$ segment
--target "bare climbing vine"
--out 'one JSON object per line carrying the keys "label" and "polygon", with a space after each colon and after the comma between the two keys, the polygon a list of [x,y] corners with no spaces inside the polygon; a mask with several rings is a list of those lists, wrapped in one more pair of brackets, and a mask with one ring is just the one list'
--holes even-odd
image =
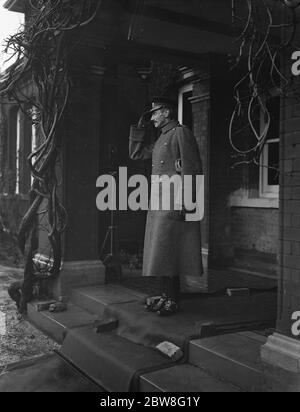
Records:
{"label": "bare climbing vine", "polygon": [[[282,62],[282,58],[287,50],[299,50],[295,42],[299,18],[296,10],[300,4],[300,0],[245,0],[241,2],[232,0],[233,21],[242,27],[241,33],[237,41],[239,45],[239,53],[233,69],[238,66],[244,68],[244,74],[234,86],[235,107],[230,121],[229,134],[230,143],[235,153],[234,157],[236,161],[234,166],[241,164],[254,164],[259,165],[261,155],[265,144],[267,140],[271,122],[270,112],[268,108],[268,101],[275,96],[285,97],[290,96],[299,97],[293,85],[293,80],[291,76],[287,77],[285,68]],[[261,124],[259,120],[261,115],[264,120]]]}
{"label": "bare climbing vine", "polygon": [[[72,47],[72,36],[95,19],[101,5],[101,0],[29,0],[30,6],[30,12],[22,30],[8,39],[6,48],[12,55],[15,62],[2,80],[0,86],[0,95],[10,98],[17,102],[26,115],[31,116],[33,122],[38,130],[39,137],[37,146],[27,159],[33,179],[30,195],[31,199],[30,207],[22,220],[19,231],[19,247],[26,256],[26,261],[22,294],[21,311],[25,312],[27,303],[31,300],[34,282],[54,279],[59,276],[62,260],[62,235],[67,225],[67,213],[61,202],[59,194],[60,180],[59,172],[61,141],[62,137],[60,128],[68,101],[71,86],[68,63],[68,56]],[[37,234],[40,227],[47,232],[49,254],[49,260],[46,265],[41,266],[34,263],[34,257],[37,251]]]}

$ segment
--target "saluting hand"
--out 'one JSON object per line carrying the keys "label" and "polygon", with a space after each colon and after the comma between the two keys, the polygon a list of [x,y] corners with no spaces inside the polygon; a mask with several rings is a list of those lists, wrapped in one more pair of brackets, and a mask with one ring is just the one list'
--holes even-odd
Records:
{"label": "saluting hand", "polygon": [[144,113],[140,118],[138,122],[138,126],[139,128],[143,128],[146,127],[149,122],[148,116],[147,113]]}

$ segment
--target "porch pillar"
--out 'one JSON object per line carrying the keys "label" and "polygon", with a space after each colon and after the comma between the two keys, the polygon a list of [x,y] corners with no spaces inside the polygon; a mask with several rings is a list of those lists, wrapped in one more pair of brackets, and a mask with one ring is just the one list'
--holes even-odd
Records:
{"label": "porch pillar", "polygon": [[226,56],[219,56],[211,54],[203,57],[201,66],[197,68],[193,81],[193,96],[190,100],[193,108],[194,126],[194,134],[198,143],[205,177],[205,215],[202,224],[202,255],[204,267],[204,274],[202,281],[204,289],[212,289],[216,286],[214,277],[209,269],[223,268],[230,263],[232,256],[230,233],[228,229],[230,225],[230,212],[228,204],[228,198],[230,190],[228,183],[229,179],[228,175],[230,168],[230,150],[228,140],[229,115],[232,104],[232,92],[230,88],[229,68]]}
{"label": "porch pillar", "polygon": [[[268,340],[261,353],[268,389],[272,391],[300,391],[300,192],[299,188],[300,182],[300,116],[299,105],[296,99],[290,98],[282,101],[281,122],[280,157],[280,214],[279,245],[280,261],[278,285],[278,315],[276,331]],[[295,85],[300,91],[300,77],[295,79]],[[287,55],[285,61],[289,61]]]}
{"label": "porch pillar", "polygon": [[96,207],[96,198],[97,194],[96,183],[99,172],[99,141],[101,137],[101,110],[103,101],[102,96],[102,88],[105,68],[93,66],[83,71],[74,71],[72,77],[73,84],[72,93],[64,126],[64,135],[62,163],[63,183],[62,196],[68,215],[68,224],[63,240],[63,264],[59,280],[52,286],[52,292],[55,297],[67,295],[71,287],[103,284],[105,280],[105,268],[99,258],[98,229],[99,212]]}
{"label": "porch pillar", "polygon": [[191,101],[194,121],[194,134],[197,141],[203,166],[203,171],[205,178],[205,213],[203,221],[201,223],[202,249],[202,255],[204,270],[204,274],[202,278],[202,285],[203,289],[208,289],[208,262],[209,240],[209,158],[209,154],[210,112],[211,99],[210,90],[210,80],[208,59],[206,59],[204,66],[198,70],[193,82],[193,96],[190,101]]}

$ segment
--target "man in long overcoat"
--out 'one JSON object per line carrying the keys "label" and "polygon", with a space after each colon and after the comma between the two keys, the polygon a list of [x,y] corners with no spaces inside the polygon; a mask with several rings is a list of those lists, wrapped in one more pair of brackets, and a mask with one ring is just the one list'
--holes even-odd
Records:
{"label": "man in long overcoat", "polygon": [[[158,211],[149,208],[146,227],[144,247],[143,266],[143,276],[161,277],[163,292],[177,302],[179,298],[179,288],[185,289],[189,278],[194,279],[203,273],[201,245],[200,221],[187,221],[184,208],[178,211],[171,201],[170,210],[163,210],[161,206]],[[129,154],[132,160],[141,160],[152,159],[152,180],[156,176],[161,177],[165,175],[170,177],[180,174],[182,179],[187,175],[192,176],[202,175],[202,166],[196,141],[190,130],[175,120],[175,111],[174,106],[170,100],[164,97],[160,97],[153,100],[152,109],[140,118],[138,126],[132,126],[130,131],[129,148]],[[145,124],[148,115],[160,134],[155,144],[149,145],[145,143],[146,131]],[[174,193],[169,194],[172,200]],[[158,195],[162,195],[161,187]]]}

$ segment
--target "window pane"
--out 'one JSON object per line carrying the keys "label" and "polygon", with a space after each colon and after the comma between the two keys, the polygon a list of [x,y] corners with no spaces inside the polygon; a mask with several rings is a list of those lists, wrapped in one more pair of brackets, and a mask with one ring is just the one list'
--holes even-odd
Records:
{"label": "window pane", "polygon": [[21,123],[21,110],[19,110],[17,114],[17,127],[16,146],[16,181],[15,192],[16,194],[20,194],[20,147]]}
{"label": "window pane", "polygon": [[267,103],[267,107],[269,111],[270,116],[270,120],[271,120],[267,138],[269,139],[267,140],[273,139],[275,139],[279,138],[279,134],[280,130],[279,131],[280,125],[280,97],[272,97]]}
{"label": "window pane", "polygon": [[[272,167],[278,169],[279,167],[279,142],[268,143],[268,158],[269,162],[268,163],[269,167]],[[272,169],[268,169],[268,185],[279,185],[279,175],[278,170]]]}

